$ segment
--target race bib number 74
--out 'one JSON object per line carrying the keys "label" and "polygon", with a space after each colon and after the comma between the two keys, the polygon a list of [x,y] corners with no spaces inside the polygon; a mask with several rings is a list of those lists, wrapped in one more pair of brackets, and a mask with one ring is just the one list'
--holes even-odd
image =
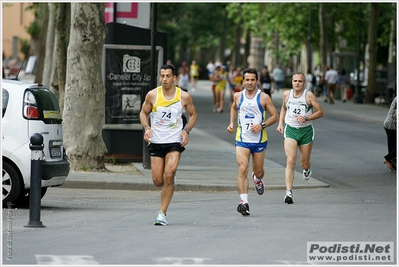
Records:
{"label": "race bib number 74", "polygon": [[158,107],[156,113],[156,120],[157,120],[159,124],[165,125],[169,125],[173,124],[177,122],[177,113],[178,113],[177,109],[168,107]]}

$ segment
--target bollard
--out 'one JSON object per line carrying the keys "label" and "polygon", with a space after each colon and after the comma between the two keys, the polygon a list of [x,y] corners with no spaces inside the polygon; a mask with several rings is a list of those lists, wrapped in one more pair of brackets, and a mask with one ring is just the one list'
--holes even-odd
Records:
{"label": "bollard", "polygon": [[30,190],[29,199],[30,203],[29,208],[29,223],[23,227],[31,227],[40,228],[45,227],[40,220],[41,198],[41,187],[42,171],[43,149],[43,137],[40,133],[35,133],[30,138],[31,162]]}

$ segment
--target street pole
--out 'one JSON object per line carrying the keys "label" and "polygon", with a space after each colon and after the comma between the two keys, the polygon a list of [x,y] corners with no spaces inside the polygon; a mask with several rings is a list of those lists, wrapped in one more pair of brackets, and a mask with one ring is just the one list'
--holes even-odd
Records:
{"label": "street pole", "polygon": [[311,46],[311,3],[309,3],[308,18],[308,69],[311,70],[312,68],[312,63]]}
{"label": "street pole", "polygon": [[41,191],[42,171],[43,149],[44,148],[43,141],[43,137],[40,133],[36,133],[31,136],[30,140],[31,160],[31,175],[30,179],[29,208],[29,219],[28,224],[23,227],[37,228],[41,228],[45,227],[40,220],[41,204]]}
{"label": "street pole", "polygon": [[[156,53],[156,44],[157,12],[157,5],[156,3],[152,3],[152,16],[151,37],[151,57],[150,68],[151,82],[151,86],[150,90],[156,87],[157,83],[156,71],[155,68],[156,64],[155,64],[157,56]],[[149,152],[148,148],[148,144],[144,139],[143,144],[143,167],[146,169],[151,169],[151,161]],[[144,97],[145,99],[146,94],[150,91],[146,91],[148,92],[145,92]],[[143,137],[144,135],[145,129],[143,129]],[[143,98],[142,103],[144,100]]]}
{"label": "street pole", "polygon": [[362,102],[361,92],[360,73],[360,68],[361,48],[361,7],[361,3],[359,4],[358,15],[358,45],[357,50],[358,48],[357,67],[357,82],[354,99],[354,103],[361,104]]}

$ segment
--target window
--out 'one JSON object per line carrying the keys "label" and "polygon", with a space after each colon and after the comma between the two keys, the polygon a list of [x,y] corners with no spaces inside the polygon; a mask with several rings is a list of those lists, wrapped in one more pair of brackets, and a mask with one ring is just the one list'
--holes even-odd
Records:
{"label": "window", "polygon": [[9,94],[7,90],[3,89],[2,92],[2,117],[4,117],[7,107],[9,98]]}

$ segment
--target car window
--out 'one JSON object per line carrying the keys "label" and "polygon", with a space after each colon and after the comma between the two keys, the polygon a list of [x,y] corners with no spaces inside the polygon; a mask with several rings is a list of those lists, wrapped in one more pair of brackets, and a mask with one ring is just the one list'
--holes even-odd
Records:
{"label": "car window", "polygon": [[39,88],[29,88],[25,94],[27,95],[30,93],[32,93],[39,109],[41,113],[39,117],[46,123],[53,124],[58,124],[62,122],[61,117],[60,110],[57,99],[55,98],[54,94],[47,89]]}
{"label": "car window", "polygon": [[2,92],[2,117],[4,117],[7,107],[9,98],[9,94],[7,90],[3,89]]}

